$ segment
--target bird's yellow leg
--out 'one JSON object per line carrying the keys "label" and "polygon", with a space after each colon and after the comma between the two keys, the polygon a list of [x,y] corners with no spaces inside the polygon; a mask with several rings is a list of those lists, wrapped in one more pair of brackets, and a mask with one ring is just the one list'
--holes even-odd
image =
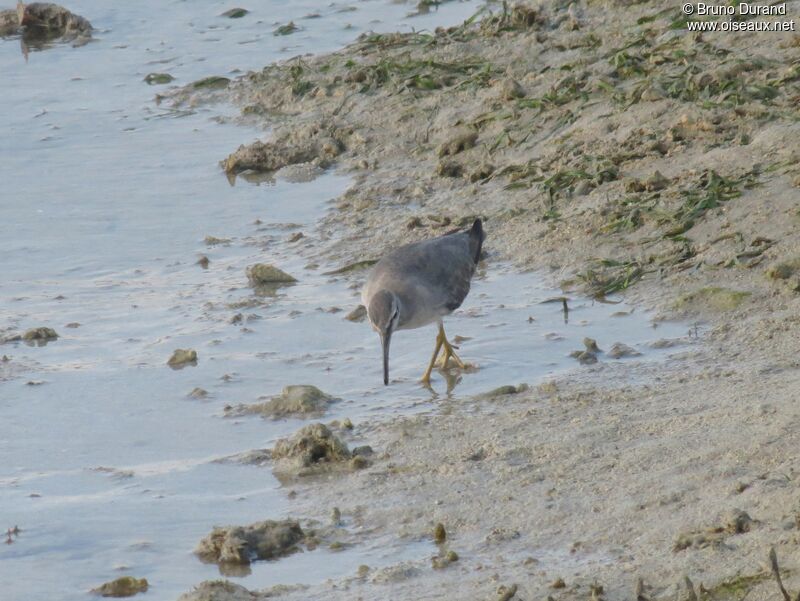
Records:
{"label": "bird's yellow leg", "polygon": [[430,384],[430,378],[431,372],[435,364],[438,355],[443,344],[444,337],[443,334],[443,330],[440,329],[440,331],[437,335],[435,348],[432,356],[428,366],[420,381],[426,384]]}
{"label": "bird's yellow leg", "polygon": [[439,323],[439,334],[436,339],[441,338],[442,342],[443,352],[439,364],[443,368],[447,367],[449,359],[452,358],[457,366],[461,369],[466,369],[466,366],[458,356],[453,349],[453,347],[447,339],[443,328],[443,324]]}

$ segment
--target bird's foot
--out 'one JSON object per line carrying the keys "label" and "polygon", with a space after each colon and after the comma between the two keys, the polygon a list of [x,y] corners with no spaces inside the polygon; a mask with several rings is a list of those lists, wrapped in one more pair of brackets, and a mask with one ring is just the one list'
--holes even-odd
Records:
{"label": "bird's foot", "polygon": [[439,359],[436,364],[437,367],[446,368],[448,367],[449,360],[452,359],[456,366],[461,369],[466,369],[467,365],[461,360],[455,352],[453,346],[445,340],[442,344],[443,350],[442,355]]}

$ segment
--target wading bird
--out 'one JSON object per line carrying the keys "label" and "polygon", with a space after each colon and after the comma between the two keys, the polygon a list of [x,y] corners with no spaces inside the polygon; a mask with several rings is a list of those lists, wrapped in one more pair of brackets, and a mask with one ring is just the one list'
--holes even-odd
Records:
{"label": "wading bird", "polygon": [[392,334],[397,330],[417,328],[435,322],[439,323],[434,352],[422,379],[427,385],[439,352],[443,352],[441,364],[445,368],[451,358],[460,369],[465,367],[445,335],[442,319],[460,306],[469,292],[471,279],[478,263],[485,235],[481,221],[477,218],[469,230],[449,233],[439,237],[402,246],[384,256],[373,268],[362,292],[362,300],[372,327],[378,332],[382,343],[384,384],[389,384],[389,351]]}

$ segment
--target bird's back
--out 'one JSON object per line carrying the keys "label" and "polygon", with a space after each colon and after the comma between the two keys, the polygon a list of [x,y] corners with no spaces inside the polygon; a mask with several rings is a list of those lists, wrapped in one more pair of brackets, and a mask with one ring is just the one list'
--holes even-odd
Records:
{"label": "bird's back", "polygon": [[484,236],[480,220],[477,220],[470,230],[446,235],[402,246],[384,256],[374,267],[363,290],[362,298],[366,306],[374,293],[382,289],[392,292],[400,299],[403,309],[400,314],[399,329],[418,327],[435,321],[459,307],[469,292],[471,279],[475,271]]}

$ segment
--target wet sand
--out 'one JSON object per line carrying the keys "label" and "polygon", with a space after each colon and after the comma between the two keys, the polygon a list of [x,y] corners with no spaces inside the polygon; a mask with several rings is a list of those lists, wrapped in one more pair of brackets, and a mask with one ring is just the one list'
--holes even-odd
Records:
{"label": "wet sand", "polygon": [[[655,598],[768,599],[779,594],[766,563],[769,548],[775,545],[788,589],[798,590],[798,368],[795,327],[798,320],[798,157],[799,153],[797,36],[791,33],[688,34],[678,6],[662,2],[517,5],[435,33],[368,36],[340,52],[279,63],[237,80],[222,97],[240,103],[244,116],[272,126],[270,138],[220,158],[229,175],[309,161],[351,175],[355,181],[314,233],[328,244],[307,250],[308,257],[347,264],[482,215],[488,231],[486,269],[502,259],[543,273],[552,284],[600,298],[619,293],[666,318],[702,323],[702,343],[676,351],[660,364],[599,362],[517,392],[442,403],[434,413],[355,424],[354,435],[375,449],[375,461],[364,469],[294,484],[289,488],[295,513],[324,521],[336,506],[342,525],[370,546],[400,539],[419,545],[419,557],[382,568],[363,567],[349,577],[302,589],[279,589],[246,596],[233,588],[212,598],[363,599]],[[189,89],[172,97],[177,104],[203,102],[202,94]],[[433,542],[437,522],[446,527],[446,543]],[[190,599],[202,599],[216,585],[204,584]]]}

